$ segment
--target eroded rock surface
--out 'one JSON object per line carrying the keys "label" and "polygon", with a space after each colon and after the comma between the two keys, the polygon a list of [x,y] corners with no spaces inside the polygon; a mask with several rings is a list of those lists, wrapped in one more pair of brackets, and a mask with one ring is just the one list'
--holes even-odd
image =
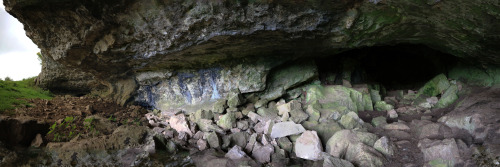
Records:
{"label": "eroded rock surface", "polygon": [[[223,98],[236,88],[242,93],[263,91],[266,87],[266,81],[282,74],[276,67],[296,58],[327,54],[338,53],[342,50],[367,46],[394,44],[405,42],[425,44],[456,56],[474,59],[481,63],[498,64],[499,50],[494,47],[500,40],[497,36],[489,34],[497,34],[499,5],[493,0],[479,3],[463,0],[457,2],[439,1],[434,3],[389,1],[303,1],[292,2],[284,1],[220,1],[214,2],[186,1],[150,2],[134,1],[120,2],[116,1],[102,2],[72,1],[27,1],[5,0],[5,9],[23,23],[28,36],[41,48],[44,61],[42,73],[38,79],[39,85],[55,90],[88,93],[94,90],[100,90],[103,96],[108,96],[123,104],[134,100],[162,109],[174,108],[188,104],[204,105],[208,99]],[[263,97],[275,100],[284,91],[315,75],[310,69],[310,62],[304,62],[296,74],[291,80],[269,85]],[[468,13],[465,17],[456,13]]]}

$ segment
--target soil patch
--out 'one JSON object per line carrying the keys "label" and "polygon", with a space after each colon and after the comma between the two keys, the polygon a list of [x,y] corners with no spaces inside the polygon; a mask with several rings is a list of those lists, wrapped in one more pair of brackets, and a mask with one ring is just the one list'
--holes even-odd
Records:
{"label": "soil patch", "polygon": [[[145,125],[146,121],[145,119],[141,119],[148,111],[142,107],[133,105],[129,106],[121,106],[111,101],[96,97],[75,97],[67,95],[65,96],[57,96],[50,100],[40,99],[35,99],[27,100],[31,107],[24,107],[13,110],[9,113],[14,113],[13,117],[30,117],[35,120],[46,123],[53,126],[55,122],[58,127],[56,131],[61,136],[58,138],[54,136],[56,133],[45,134],[45,132],[40,132],[46,142],[59,141],[68,141],[73,137],[79,134],[82,135],[87,135],[93,132],[92,136],[107,135],[113,131],[103,131],[96,133],[84,125],[85,119],[89,116],[98,116],[106,119],[115,127],[127,124]],[[70,117],[71,119],[71,123],[67,123]]]}

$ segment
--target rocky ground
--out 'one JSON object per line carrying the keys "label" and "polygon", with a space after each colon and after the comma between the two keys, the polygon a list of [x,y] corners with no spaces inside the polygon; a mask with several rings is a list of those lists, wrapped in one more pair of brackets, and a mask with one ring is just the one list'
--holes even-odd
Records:
{"label": "rocky ground", "polygon": [[[329,85],[313,84],[303,87],[297,95],[290,98],[273,101],[258,100],[253,102],[243,94],[234,91],[227,100],[221,100],[210,110],[200,110],[193,112],[147,110],[138,106],[122,107],[106,100],[90,97],[59,96],[51,100],[31,100],[32,107],[16,109],[16,116],[2,116],[0,120],[1,130],[0,165],[8,166],[142,166],[324,166],[499,166],[500,146],[497,139],[500,135],[500,117],[499,113],[500,87],[487,88],[471,87],[439,75],[417,90],[386,90],[380,86],[364,84],[352,85],[347,81],[342,85]],[[65,137],[56,138],[55,133]],[[76,137],[67,135],[74,132]]]}

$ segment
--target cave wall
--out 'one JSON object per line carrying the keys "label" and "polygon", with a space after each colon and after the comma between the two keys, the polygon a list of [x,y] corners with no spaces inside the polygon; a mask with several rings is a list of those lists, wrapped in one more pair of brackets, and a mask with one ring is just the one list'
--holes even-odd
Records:
{"label": "cave wall", "polygon": [[[87,92],[99,90],[103,96],[107,96],[122,104],[134,101],[164,109],[187,104],[202,104],[227,96],[228,92],[238,90],[244,93],[258,93],[269,100],[318,76],[313,68],[302,70],[307,77],[300,77],[295,81],[283,83],[269,81],[275,76],[292,78],[297,77],[289,72],[286,77],[280,74],[279,69],[287,69],[286,64],[298,59],[305,60],[317,56],[334,55],[343,51],[367,46],[390,45],[401,43],[423,44],[432,48],[473,62],[479,72],[483,72],[486,66],[496,66],[500,64],[500,48],[496,47],[500,40],[500,6],[496,0],[472,1],[423,0],[415,1],[381,0],[352,1],[338,0],[287,1],[277,0],[273,1],[191,0],[187,1],[179,0],[130,1],[122,0],[102,1],[34,0],[3,0],[7,11],[23,23],[28,36],[41,48],[44,59],[43,70],[37,81],[43,87],[71,92]],[[466,68],[453,74],[458,77],[465,77],[471,70]],[[485,76],[493,78],[491,84],[495,83],[496,76],[486,72]],[[299,69],[304,65],[291,65],[290,70]]]}

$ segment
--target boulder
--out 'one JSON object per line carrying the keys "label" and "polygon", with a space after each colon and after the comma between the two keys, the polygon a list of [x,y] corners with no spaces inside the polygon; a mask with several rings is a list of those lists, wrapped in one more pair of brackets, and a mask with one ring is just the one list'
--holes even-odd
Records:
{"label": "boulder", "polygon": [[394,106],[398,105],[398,99],[397,101],[396,97],[390,96],[385,96],[383,101],[387,102],[386,103],[391,105]]}
{"label": "boulder", "polygon": [[277,108],[279,112],[278,114],[282,116],[281,122],[282,121],[284,122],[290,120],[296,123],[300,123],[306,120],[310,116],[302,110],[302,106],[300,102],[296,100],[293,100],[287,103],[278,105]]}
{"label": "boulder", "polygon": [[329,141],[325,144],[326,146],[326,152],[335,157],[343,157],[347,151],[347,150],[352,149],[349,147],[356,145],[357,143],[361,143],[366,145],[369,146],[373,146],[376,141],[379,138],[374,134],[366,132],[361,132],[350,130],[342,130],[337,132],[328,140]]}
{"label": "boulder", "polygon": [[357,114],[353,112],[349,112],[348,114],[342,116],[340,120],[340,124],[346,129],[352,129],[362,127],[362,125],[363,121],[359,118]]}
{"label": "boulder", "polygon": [[227,104],[229,108],[235,108],[242,104],[243,100],[242,96],[241,95],[239,90],[237,88],[236,90],[230,91],[230,94],[229,92],[228,97]]}
{"label": "boulder", "polygon": [[189,127],[185,117],[184,114],[180,114],[178,115],[172,116],[169,120],[169,122],[170,126],[174,129],[179,133],[183,132],[189,135],[189,136],[193,136],[193,135]]}
{"label": "boulder", "polygon": [[206,134],[202,131],[197,131],[199,132],[196,132],[194,136],[191,138],[198,140],[198,139],[202,139],[205,135]]}
{"label": "boulder", "polygon": [[461,162],[459,151],[458,147],[454,139],[434,140],[424,139],[419,141],[418,146],[422,152],[424,156],[424,161],[427,162],[434,160],[439,159],[443,160],[452,165],[452,166]]}
{"label": "boulder", "polygon": [[197,110],[194,114],[195,120],[193,121],[197,122],[200,119],[205,119],[212,120],[214,117],[213,113],[210,111],[205,110],[201,109],[199,110]]}
{"label": "boulder", "polygon": [[378,101],[377,103],[376,101],[374,108],[376,109],[374,110],[381,111],[388,111],[394,109],[394,107],[392,105],[388,104],[384,101]]}
{"label": "boulder", "polygon": [[306,104],[309,105],[316,103],[320,106],[321,113],[322,117],[328,117],[332,114],[329,112],[339,112],[340,116],[345,114],[349,111],[353,111],[355,112],[359,111],[364,110],[363,104],[362,94],[354,89],[341,86],[337,85],[329,85],[325,86],[317,85],[311,85],[306,88]]}
{"label": "boulder", "polygon": [[204,139],[199,139],[199,141],[198,139],[196,143],[197,145],[199,150],[202,151],[206,149],[207,149],[207,141],[203,140]]}
{"label": "boulder", "polygon": [[225,155],[225,157],[230,158],[228,159],[236,160],[244,158],[249,158],[243,150],[242,152],[242,148],[240,146],[236,145],[230,149]]}
{"label": "boulder", "polygon": [[249,127],[249,122],[247,121],[239,121],[236,123],[236,127],[241,130],[246,131]]}
{"label": "boulder", "polygon": [[279,120],[278,113],[278,109],[277,111],[276,107],[271,107],[271,106],[268,108],[260,108],[257,110],[257,114],[260,115],[261,119],[260,121],[264,121],[265,122],[269,120]]}
{"label": "boulder", "polygon": [[266,135],[271,135],[272,131],[272,129],[275,123],[273,122],[275,121],[269,120],[265,123],[263,134],[264,133]]}
{"label": "boulder", "polygon": [[286,165],[290,163],[290,158],[287,158],[287,154],[285,150],[281,149],[277,149],[271,156],[271,163],[268,165],[273,166],[288,166]]}
{"label": "boulder", "polygon": [[314,131],[305,131],[297,140],[295,144],[294,150],[297,157],[304,159],[311,160],[319,160],[323,159],[321,155],[323,151],[322,143],[321,142],[316,132]]}
{"label": "boulder", "polygon": [[354,167],[354,165],[350,162],[336,157],[330,156],[325,156],[324,159],[323,163],[323,167]]}
{"label": "boulder", "polygon": [[388,110],[387,113],[388,117],[394,119],[398,117],[398,115],[396,111],[397,110],[392,109],[390,110]]}
{"label": "boulder", "polygon": [[257,142],[256,142],[252,151],[252,157],[256,160],[261,163],[266,163],[271,161],[271,155],[274,151],[274,147],[271,144],[263,145]]}
{"label": "boulder", "polygon": [[210,132],[212,131],[223,134],[226,132],[218,126],[214,124],[215,123],[211,120],[203,119],[201,119],[196,122],[196,123],[199,129],[204,132]]}
{"label": "boulder", "polygon": [[401,114],[411,115],[414,114],[418,114],[420,113],[418,109],[416,107],[412,106],[408,106],[404,107],[401,107],[396,109],[396,113],[397,111],[398,115]]}
{"label": "boulder", "polygon": [[444,123],[446,125],[451,128],[455,128],[466,131],[473,136],[475,141],[479,142],[484,140],[487,136],[488,132],[487,127],[483,122],[484,119],[482,115],[472,112],[468,112],[470,113],[452,114],[448,114],[438,119],[438,122]]}
{"label": "boulder", "polygon": [[290,102],[289,102],[291,106],[290,115],[290,120],[296,123],[300,123],[308,119],[309,115],[302,110],[302,106],[301,103],[295,100],[294,100]]}
{"label": "boulder", "polygon": [[238,133],[234,133],[230,135],[229,134],[230,146],[235,145],[237,145],[241,147],[241,148],[245,148],[247,143],[250,136],[247,132],[236,132]]}
{"label": "boulder", "polygon": [[421,126],[416,130],[416,134],[420,140],[421,139],[427,138],[430,139],[443,139],[448,136],[451,135],[452,131],[448,126],[438,123],[430,123]]}
{"label": "boulder", "polygon": [[316,131],[322,142],[322,143],[326,143],[335,133],[343,129],[337,122],[333,121],[329,121],[324,123],[312,122],[307,121],[301,124],[308,130],[312,130]]}
{"label": "boulder", "polygon": [[232,129],[236,122],[235,114],[232,112],[228,112],[220,117],[219,122],[218,120],[217,125],[226,130]]}
{"label": "boulder", "polygon": [[255,112],[255,108],[253,103],[251,103],[247,104],[247,105],[242,111],[243,116],[244,115],[248,115],[248,113],[253,112]]}
{"label": "boulder", "polygon": [[[243,156],[240,159],[238,155],[232,154],[237,152],[236,150],[232,151],[230,155],[223,153],[219,150],[213,149],[206,149],[208,150],[200,151],[198,152],[190,155],[191,158],[194,163],[195,164],[188,164],[198,167],[219,167],[240,166],[257,167],[261,166],[261,165],[247,156]],[[181,162],[177,163],[173,163],[176,165],[180,164]],[[164,166],[162,165],[156,164],[159,166]],[[183,161],[182,164],[186,164]]]}
{"label": "boulder", "polygon": [[248,142],[245,147],[245,151],[249,153],[252,152],[252,151],[257,140],[258,134],[256,133],[254,133],[249,137]]}
{"label": "boulder", "polygon": [[268,85],[266,90],[260,98],[268,100],[273,100],[278,98],[284,95],[288,89],[298,86],[307,81],[314,79],[316,79],[318,75],[317,68],[316,64],[314,60],[305,60],[307,61],[296,62],[292,63],[295,65],[289,65],[282,68],[279,68],[270,75],[267,80]]}
{"label": "boulder", "polygon": [[382,137],[376,141],[373,147],[374,147],[374,149],[386,155],[390,156],[394,155],[394,152],[396,148],[394,144],[390,141],[388,137],[384,136]]}
{"label": "boulder", "polygon": [[249,112],[247,116],[251,119],[249,120],[252,120],[252,122],[256,123],[261,120],[262,120],[262,117],[256,113],[252,112]]}
{"label": "boulder", "polygon": [[205,137],[208,143],[211,148],[220,148],[221,144],[219,136],[214,132],[209,132],[211,133],[205,133],[206,135],[206,137]]}
{"label": "boulder", "polygon": [[455,102],[458,98],[457,92],[458,94],[458,89],[457,85],[453,84],[446,90],[439,100],[435,106],[435,108],[444,108]]}
{"label": "boulder", "polygon": [[433,106],[438,103],[439,99],[436,97],[428,97],[430,98],[426,98],[426,102],[427,102],[432,106]]}
{"label": "boulder", "polygon": [[[318,122],[321,116],[321,114],[319,108],[321,108],[317,105],[309,104],[311,105],[307,105],[306,112],[309,116],[308,120],[306,121],[317,122]],[[314,103],[317,104],[319,103]]]}
{"label": "boulder", "polygon": [[377,104],[375,103],[382,101],[382,98],[379,92],[379,90],[371,89],[370,90],[370,94],[373,104]]}
{"label": "boulder", "polygon": [[352,145],[351,145],[345,154],[345,159],[351,162],[355,165],[357,166],[368,167],[385,167],[384,163],[385,159],[384,159],[383,155],[378,152],[373,148],[363,143],[356,143]]}
{"label": "boulder", "polygon": [[400,130],[388,130],[386,134],[391,138],[393,138],[401,140],[412,140],[410,139],[414,138],[409,132]]}
{"label": "boulder", "polygon": [[386,117],[382,116],[378,116],[380,117],[373,118],[371,122],[373,126],[377,127],[382,126],[387,124],[387,122]]}
{"label": "boulder", "polygon": [[442,93],[446,90],[447,90],[450,85],[450,84],[447,78],[444,74],[439,74],[425,84],[423,87],[419,89],[418,94],[421,94],[426,95],[430,97],[436,96]]}
{"label": "boulder", "polygon": [[212,111],[212,112],[221,114],[225,111],[228,106],[227,105],[227,100],[223,99],[221,100],[219,100],[213,104]]}
{"label": "boulder", "polygon": [[293,148],[293,145],[291,141],[286,137],[282,137],[277,140],[277,141],[281,149],[282,149],[288,152],[291,152]]}
{"label": "boulder", "polygon": [[293,135],[299,134],[305,131],[304,127],[300,124],[295,124],[294,122],[288,121],[289,122],[284,122],[276,123],[272,128],[271,136],[273,139]]}
{"label": "boulder", "polygon": [[393,123],[384,125],[383,128],[383,129],[388,130],[394,130],[409,131],[410,129],[411,128],[407,125],[403,123],[399,122],[395,122]]}

